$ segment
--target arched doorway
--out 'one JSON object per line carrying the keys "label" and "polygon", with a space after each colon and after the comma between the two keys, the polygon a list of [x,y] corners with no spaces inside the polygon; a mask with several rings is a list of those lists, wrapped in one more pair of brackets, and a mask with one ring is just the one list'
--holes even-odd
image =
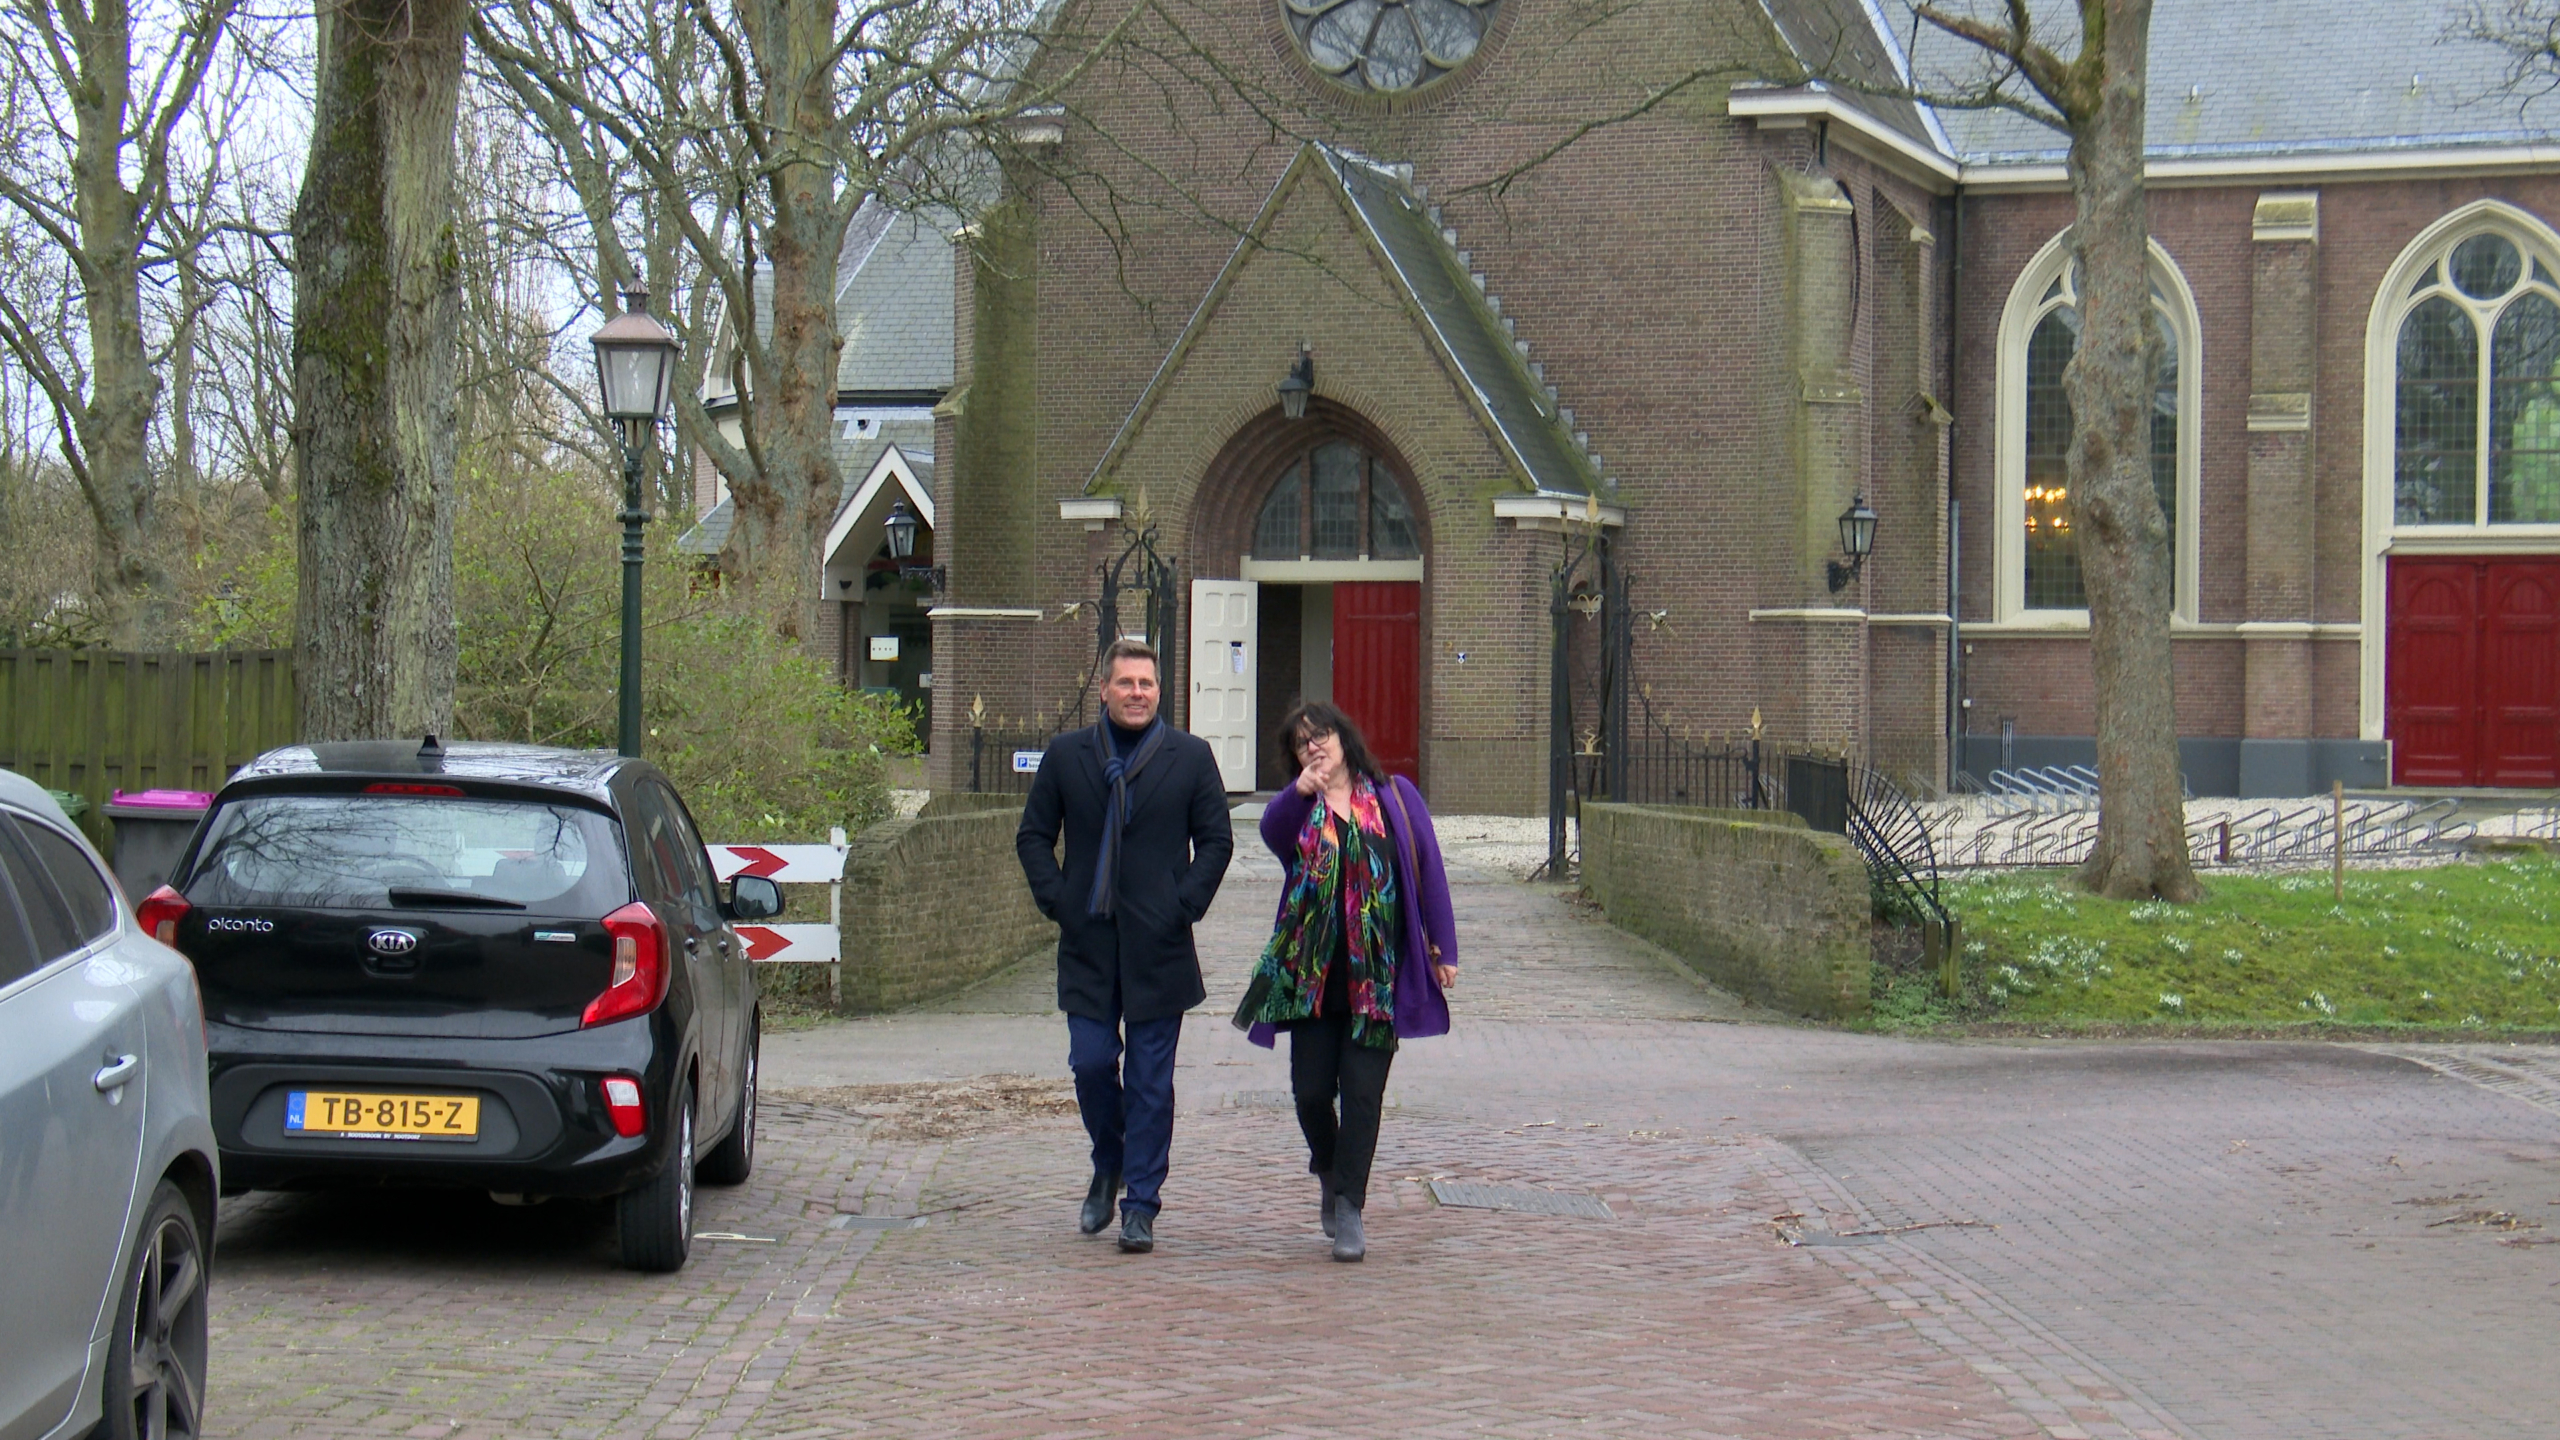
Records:
{"label": "arched doorway", "polygon": [[[1292,778],[1287,755],[1271,733],[1287,710],[1301,700],[1327,700],[1351,716],[1388,772],[1422,781],[1427,521],[1409,472],[1384,438],[1349,412],[1324,416],[1312,410],[1307,420],[1249,426],[1212,467],[1209,490],[1218,497],[1202,514],[1200,575],[1236,577],[1195,581],[1195,730],[1240,762],[1226,767],[1231,788],[1277,789]],[[1228,669],[1226,694],[1220,697],[1207,659],[1215,653],[1248,665],[1249,676]]]}

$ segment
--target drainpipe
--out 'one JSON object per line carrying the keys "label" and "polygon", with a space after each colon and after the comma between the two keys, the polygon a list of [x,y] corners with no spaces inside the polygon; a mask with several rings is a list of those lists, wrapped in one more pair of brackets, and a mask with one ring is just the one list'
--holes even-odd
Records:
{"label": "drainpipe", "polygon": [[[1949,617],[1947,666],[1949,758],[1945,789],[1952,795],[1954,775],[1963,769],[1964,705],[1964,655],[1960,609],[1961,509],[1956,484],[1960,451],[1954,424],[1949,425],[1946,611]],[[1964,195],[1960,182],[1953,192],[1950,232],[1951,255],[1947,330],[1948,359],[1946,367],[1949,409],[1960,395],[1959,366],[1963,352],[1959,332],[1961,321],[1961,278],[1964,262]]]}

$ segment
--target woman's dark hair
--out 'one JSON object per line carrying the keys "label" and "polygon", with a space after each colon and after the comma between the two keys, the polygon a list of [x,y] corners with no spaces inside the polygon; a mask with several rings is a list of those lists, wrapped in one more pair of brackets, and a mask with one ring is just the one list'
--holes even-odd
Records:
{"label": "woman's dark hair", "polygon": [[1331,734],[1338,738],[1347,770],[1381,784],[1389,779],[1367,747],[1358,727],[1345,713],[1327,702],[1302,702],[1289,710],[1278,728],[1278,739],[1294,765],[1303,768],[1299,750],[1302,742]]}

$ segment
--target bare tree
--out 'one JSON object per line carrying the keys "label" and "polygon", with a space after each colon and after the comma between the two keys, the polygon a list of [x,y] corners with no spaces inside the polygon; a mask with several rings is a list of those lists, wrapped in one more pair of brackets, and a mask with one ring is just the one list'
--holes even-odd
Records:
{"label": "bare tree", "polygon": [[313,740],[445,732],[450,730],[456,674],[452,539],[459,289],[454,226],[454,137],[468,16],[463,0],[332,0],[319,8],[314,125],[295,221],[294,427],[299,515],[296,641],[303,736]]}
{"label": "bare tree", "polygon": [[574,0],[514,0],[482,11],[474,29],[482,51],[559,149],[605,257],[599,280],[637,273],[620,225],[619,172],[633,171],[660,202],[649,212],[667,224],[728,320],[721,336],[741,404],[739,443],[726,441],[689,393],[683,399],[685,429],[727,478],[738,514],[722,569],[763,600],[785,634],[813,634],[820,602],[815,545],[838,494],[832,427],[841,339],[834,310],[837,259],[852,217],[868,196],[910,206],[949,202],[986,177],[985,149],[1009,118],[1048,104],[1108,47],[1108,34],[1039,86],[1013,83],[1011,67],[1035,38],[1032,0],[690,0],[678,22],[655,8],[579,7]]}
{"label": "bare tree", "polygon": [[127,0],[13,0],[0,8],[0,63],[16,120],[12,161],[0,174],[0,205],[70,273],[74,303],[58,308],[19,285],[0,286],[0,345],[32,377],[51,411],[64,463],[78,483],[96,530],[95,589],[106,610],[112,640],[130,646],[143,630],[143,605],[162,577],[147,545],[157,491],[148,446],[161,385],[148,352],[142,277],[163,253],[177,197],[170,186],[177,135],[221,49],[238,0],[192,0],[138,17]]}

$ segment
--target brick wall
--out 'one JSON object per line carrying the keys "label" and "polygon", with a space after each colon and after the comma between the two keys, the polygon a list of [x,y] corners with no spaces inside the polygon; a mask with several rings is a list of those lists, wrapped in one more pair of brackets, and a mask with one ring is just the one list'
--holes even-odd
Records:
{"label": "brick wall", "polygon": [[846,861],[842,915],[843,1007],[864,1014],[907,1005],[975,983],[1056,939],[1056,927],[1038,914],[1022,875],[1013,844],[1021,803],[1009,797],[937,797],[937,814],[882,822],[856,836]]}
{"label": "brick wall", "polygon": [[1866,866],[1845,838],[1773,821],[1767,813],[1586,804],[1582,809],[1582,880],[1611,922],[1672,951],[1716,983],[1755,1001],[1791,1013],[1833,1018],[1863,1014],[1869,1005],[1871,904]]}

